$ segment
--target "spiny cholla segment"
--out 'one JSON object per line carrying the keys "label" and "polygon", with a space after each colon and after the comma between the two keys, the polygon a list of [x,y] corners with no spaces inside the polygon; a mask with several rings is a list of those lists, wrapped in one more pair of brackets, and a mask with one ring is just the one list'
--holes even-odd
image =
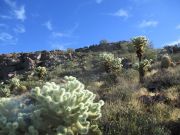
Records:
{"label": "spiny cholla segment", "polygon": [[41,90],[38,86],[28,95],[23,95],[18,97],[4,98],[0,98],[0,134],[9,135],[16,135],[20,134],[31,135],[47,134],[54,135],[68,135],[87,134],[90,130],[95,132],[99,131],[97,125],[93,125],[92,121],[96,120],[101,117],[101,108],[105,102],[99,101],[98,103],[94,103],[95,95],[88,90],[84,90],[84,85],[75,78],[73,77],[65,77],[65,83],[58,85],[54,83],[46,83]]}

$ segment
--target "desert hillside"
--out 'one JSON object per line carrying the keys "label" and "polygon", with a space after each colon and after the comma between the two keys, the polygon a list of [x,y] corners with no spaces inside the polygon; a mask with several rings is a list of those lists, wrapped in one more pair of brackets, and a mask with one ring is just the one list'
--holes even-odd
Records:
{"label": "desert hillside", "polygon": [[[46,134],[51,135],[58,129],[62,132],[61,128],[64,128],[64,134],[59,133],[58,135],[73,135],[69,131],[79,130],[75,135],[85,133],[87,127],[89,127],[87,134],[92,135],[96,134],[111,135],[180,135],[180,52],[178,46],[171,46],[160,49],[154,49],[149,46],[145,46],[142,58],[142,65],[138,63],[138,58],[136,53],[136,49],[131,41],[124,41],[109,43],[105,41],[101,41],[99,45],[92,45],[88,47],[80,48],[75,50],[71,49],[67,49],[67,51],[56,50],[48,51],[40,51],[28,53],[22,53],[0,54],[0,97],[0,115],[0,135],[18,135],[26,133],[28,135],[42,135]],[[98,103],[105,102],[99,106],[101,109],[98,113],[93,112],[93,107],[91,111],[93,119],[87,118],[91,126],[87,126],[83,118],[81,128],[77,127],[76,123],[71,123],[70,127],[68,121],[71,117],[76,118],[68,113],[55,117],[58,112],[53,112],[54,109],[62,109],[63,105],[59,106],[53,104],[51,89],[56,89],[60,87],[67,88],[74,90],[77,82],[77,89],[86,89],[95,94],[96,96],[93,102]],[[42,88],[41,95],[35,95],[39,92],[37,90],[33,97],[30,93],[34,92],[35,87]],[[138,80],[140,71],[143,77],[142,80]],[[64,103],[64,106],[69,106],[71,102]],[[53,82],[56,84],[45,84],[47,82]],[[66,76],[74,76],[68,80]],[[44,107],[46,107],[45,111],[39,110]],[[50,96],[43,99],[45,94]],[[50,112],[47,112],[46,108],[50,108]],[[80,96],[76,103],[79,104]],[[49,91],[42,93],[47,90],[49,86]],[[12,132],[7,132],[10,128]],[[37,102],[42,104],[38,106]],[[73,79],[74,83],[70,84]],[[67,83],[68,86],[62,85]],[[71,98],[75,100],[77,97]],[[68,132],[65,133],[65,128]],[[60,125],[59,128],[55,126]],[[30,120],[34,119],[38,121]],[[22,103],[23,109],[21,108]]]}

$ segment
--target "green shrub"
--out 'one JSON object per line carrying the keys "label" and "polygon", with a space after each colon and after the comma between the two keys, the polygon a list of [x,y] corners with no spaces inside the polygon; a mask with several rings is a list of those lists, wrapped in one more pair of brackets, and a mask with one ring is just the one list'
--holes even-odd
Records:
{"label": "green shrub", "polygon": [[75,78],[73,77],[65,77],[64,83],[60,85],[56,85],[55,83],[51,83],[47,82],[42,89],[37,87],[31,91],[30,95],[22,95],[18,97],[4,98],[0,98],[0,134],[4,135],[8,134],[9,135],[20,135],[18,134],[33,135],[45,134],[56,135],[54,134],[61,135],[67,135],[88,134],[88,132],[95,133],[99,133],[100,135],[100,130],[98,129],[98,125],[94,122],[101,117],[101,108],[105,102],[101,101],[94,103],[95,96],[92,92],[84,89],[84,85]]}

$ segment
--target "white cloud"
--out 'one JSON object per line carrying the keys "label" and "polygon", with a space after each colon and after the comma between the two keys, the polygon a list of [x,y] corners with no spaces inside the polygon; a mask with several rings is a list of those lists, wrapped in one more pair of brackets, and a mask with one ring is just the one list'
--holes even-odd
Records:
{"label": "white cloud", "polygon": [[69,35],[65,33],[59,32],[52,32],[52,37],[56,38],[59,37],[69,37]]}
{"label": "white cloud", "polygon": [[180,29],[180,24],[176,26],[176,29]]}
{"label": "white cloud", "polygon": [[53,29],[51,21],[50,20],[48,21],[43,24],[48,30],[52,31]]}
{"label": "white cloud", "polygon": [[140,29],[141,28],[150,27],[156,27],[157,26],[159,22],[154,20],[148,20],[150,21],[144,20],[139,24]]}
{"label": "white cloud", "polygon": [[104,0],[96,0],[96,3],[101,4],[103,1]]}
{"label": "white cloud", "polygon": [[0,34],[0,39],[1,41],[5,41],[13,39],[13,36],[7,33],[3,33],[5,32],[1,33]]}
{"label": "white cloud", "polygon": [[164,44],[167,45],[173,45],[180,44],[180,38],[174,41],[171,41],[171,42]]}
{"label": "white cloud", "polygon": [[22,21],[24,21],[26,18],[25,11],[25,7],[23,6],[19,7],[18,9],[14,10],[14,11],[16,18]]}
{"label": "white cloud", "polygon": [[128,18],[129,16],[129,15],[128,11],[123,9],[120,9],[114,13],[110,13],[109,15],[115,16]]}
{"label": "white cloud", "polygon": [[25,33],[26,31],[25,27],[22,25],[18,25],[13,29],[15,33]]}
{"label": "white cloud", "polygon": [[[26,14],[25,16],[26,11],[25,10],[25,6],[24,5],[18,6],[17,5],[15,1],[9,0],[4,0],[4,1],[8,6],[9,4],[9,8],[10,7],[12,11],[12,15],[17,19],[23,21],[26,19]],[[8,19],[12,18],[10,17],[12,16],[2,15],[1,14],[1,18]]]}
{"label": "white cloud", "polygon": [[1,32],[3,33],[0,33],[0,43],[5,44],[16,44],[17,40],[18,39],[14,37],[10,34],[5,32]]}

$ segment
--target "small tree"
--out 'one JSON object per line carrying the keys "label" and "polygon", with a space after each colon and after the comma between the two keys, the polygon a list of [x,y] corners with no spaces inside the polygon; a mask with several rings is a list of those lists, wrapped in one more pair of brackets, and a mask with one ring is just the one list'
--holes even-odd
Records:
{"label": "small tree", "polygon": [[[148,39],[144,36],[137,36],[139,37],[135,37],[131,39],[133,46],[135,47],[137,56],[139,60],[139,66],[141,64],[142,58],[144,52],[144,48],[148,45]],[[139,70],[139,80],[141,84],[143,81],[144,74],[143,76],[142,72],[140,67]]]}

